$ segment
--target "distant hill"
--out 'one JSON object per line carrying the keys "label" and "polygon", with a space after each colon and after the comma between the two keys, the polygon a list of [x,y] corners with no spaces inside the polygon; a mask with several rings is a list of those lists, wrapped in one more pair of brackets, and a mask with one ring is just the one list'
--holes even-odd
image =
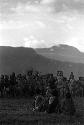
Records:
{"label": "distant hill", "polygon": [[51,59],[53,59],[66,62],[71,62],[80,63],[84,63],[84,53],[80,52],[77,48],[71,46],[65,45],[60,44],[59,46],[55,46],[48,48],[37,48],[36,51],[37,53]]}
{"label": "distant hill", "polygon": [[11,47],[6,47],[0,46],[0,75],[1,73],[8,74],[9,74],[13,72],[14,71],[16,73],[22,73],[26,71],[31,67],[43,73],[54,73],[55,76],[58,69],[59,70],[63,70],[65,76],[69,76],[70,72],[73,71],[76,77],[80,76],[84,76],[84,64],[75,63],[65,62],[58,61],[51,59],[49,59],[40,55],[36,53],[34,49],[30,48],[19,47],[15,48]]}

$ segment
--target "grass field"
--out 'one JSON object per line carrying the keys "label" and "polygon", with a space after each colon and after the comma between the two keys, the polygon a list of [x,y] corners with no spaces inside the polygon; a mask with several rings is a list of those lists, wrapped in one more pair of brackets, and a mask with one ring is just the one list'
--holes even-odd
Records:
{"label": "grass field", "polygon": [[75,116],[72,117],[63,115],[62,113],[61,115],[55,114],[54,113],[52,114],[40,113],[36,112],[32,112],[31,109],[31,105],[33,100],[31,99],[7,99],[3,98],[5,99],[0,99],[0,125],[83,125],[84,123],[84,98],[75,98],[74,101],[77,112]]}

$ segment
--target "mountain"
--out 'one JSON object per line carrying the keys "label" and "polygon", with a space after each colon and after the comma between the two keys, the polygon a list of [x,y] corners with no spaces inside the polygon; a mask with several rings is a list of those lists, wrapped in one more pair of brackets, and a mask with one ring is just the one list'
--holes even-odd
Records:
{"label": "mountain", "polygon": [[84,63],[84,53],[80,52],[77,48],[71,46],[65,45],[60,44],[59,46],[55,46],[48,48],[37,48],[36,51],[37,53],[44,56],[48,58],[57,60],[67,62],[82,63]]}
{"label": "mountain", "polygon": [[9,47],[5,47],[1,46],[0,49],[0,75],[1,73],[8,74],[9,74],[13,72],[14,71],[16,73],[22,73],[26,71],[31,67],[45,74],[46,73],[53,73],[55,76],[57,72],[57,70],[61,70],[64,71],[64,75],[68,77],[71,71],[73,71],[75,75],[75,77],[82,76],[84,76],[84,64],[77,63],[65,62],[58,61],[44,57],[41,55],[37,54],[35,50],[31,48],[17,47],[18,48]]}

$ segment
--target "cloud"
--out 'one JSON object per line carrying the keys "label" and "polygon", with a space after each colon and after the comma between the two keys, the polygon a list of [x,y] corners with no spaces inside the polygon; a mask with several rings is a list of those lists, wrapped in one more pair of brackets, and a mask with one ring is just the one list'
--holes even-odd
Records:
{"label": "cloud", "polygon": [[80,3],[84,3],[84,0],[74,0],[74,2]]}
{"label": "cloud", "polygon": [[84,52],[84,38],[74,36],[70,39],[68,40],[70,41],[66,41],[65,44],[76,47],[78,49],[83,52]]}
{"label": "cloud", "polygon": [[42,0],[41,3],[42,4],[50,4],[55,2],[57,0]]}
{"label": "cloud", "polygon": [[5,1],[0,3],[1,7],[1,11],[0,12],[2,12],[2,14],[6,16],[8,14],[12,14],[16,13],[20,14],[24,13],[22,14],[27,13],[33,13],[31,12],[35,13],[33,12],[37,13],[41,11],[44,13],[48,11],[49,12],[55,13],[64,12],[69,12],[67,11],[71,12],[76,11],[78,13],[79,13],[83,14],[84,12],[84,0],[10,0],[12,1],[7,0]]}
{"label": "cloud", "polygon": [[76,2],[80,2],[80,0],[73,0]]}
{"label": "cloud", "polygon": [[[0,23],[0,28],[2,31],[3,41],[13,41],[11,40],[16,41],[14,44],[8,42],[9,45],[15,45],[17,46],[17,40],[19,41],[23,41],[23,44],[21,43],[18,44],[20,45],[26,44],[23,46],[35,47],[49,47],[56,44],[62,44],[64,43],[72,45],[82,50],[84,45],[82,44],[84,39],[84,34],[83,36],[84,30],[84,0],[12,0],[9,2],[10,0],[6,0],[6,4],[3,2],[4,9],[3,7],[1,7],[2,13],[0,16],[2,19],[2,21]],[[0,3],[1,6],[2,4],[3,3]],[[79,42],[80,40],[80,44]]]}
{"label": "cloud", "polygon": [[24,28],[29,26],[29,24],[26,24],[21,21],[15,21],[12,20],[8,21],[4,21],[1,23],[0,23],[2,31],[4,29],[15,29]]}
{"label": "cloud", "polygon": [[9,29],[7,30],[12,29],[17,29],[15,30],[20,29],[29,29],[30,31],[36,29],[45,29],[46,28],[46,24],[43,22],[37,19],[31,20],[26,19],[28,20],[14,20],[12,19],[8,21],[1,21],[0,24],[0,32],[1,30],[5,30]]}
{"label": "cloud", "polygon": [[46,44],[47,43],[43,40],[39,40],[35,37],[34,36],[31,36],[24,38],[24,46],[27,47],[39,48],[40,46],[40,48],[47,47]]}
{"label": "cloud", "polygon": [[16,13],[20,13],[21,14],[27,12],[25,13],[30,13],[34,12],[32,13],[39,12],[39,10],[40,8],[35,5],[32,5],[28,3],[24,4],[20,3],[18,4],[17,5],[17,6],[13,8],[12,6],[11,10]]}
{"label": "cloud", "polygon": [[41,21],[37,20],[36,23],[40,28],[46,28],[46,24],[45,24]]}

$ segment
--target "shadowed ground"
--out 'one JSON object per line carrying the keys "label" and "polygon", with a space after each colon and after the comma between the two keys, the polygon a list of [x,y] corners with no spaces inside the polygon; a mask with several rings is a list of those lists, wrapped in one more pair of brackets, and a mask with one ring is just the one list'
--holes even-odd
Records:
{"label": "shadowed ground", "polygon": [[31,105],[33,100],[31,99],[0,99],[0,125],[83,125],[84,123],[84,98],[75,98],[74,100],[77,111],[77,114],[76,115],[72,117],[66,116],[62,114],[61,115],[53,113],[54,114],[50,114],[35,112],[31,112]]}

